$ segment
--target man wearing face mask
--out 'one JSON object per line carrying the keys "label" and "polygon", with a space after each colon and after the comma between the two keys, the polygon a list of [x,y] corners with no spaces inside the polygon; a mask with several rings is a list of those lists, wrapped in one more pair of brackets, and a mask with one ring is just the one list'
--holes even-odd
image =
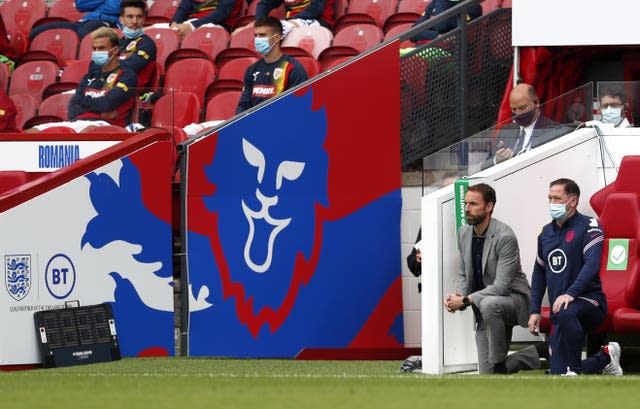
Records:
{"label": "man wearing face mask", "polygon": [[617,128],[621,128],[632,127],[626,116],[628,108],[627,99],[625,94],[621,87],[607,87],[600,93],[598,114],[601,114],[602,122],[612,124]]}
{"label": "man wearing face mask", "polygon": [[482,169],[492,166],[537,147],[570,131],[569,128],[561,128],[559,123],[547,118],[541,113],[539,100],[534,87],[524,82],[514,87],[510,94],[510,105],[513,117],[513,123],[502,128],[496,139],[496,149],[495,154],[487,159],[483,165]]}
{"label": "man wearing face mask", "polygon": [[92,41],[92,63],[89,68],[89,73],[82,78],[68,106],[68,114],[70,121],[42,124],[24,132],[38,132],[53,126],[64,126],[69,127],[79,132],[95,126],[116,125],[124,127],[130,122],[131,111],[134,105],[135,91],[137,80],[134,72],[120,65],[118,57],[119,53],[119,38],[115,31],[110,28],[102,27],[91,33]]}
{"label": "man wearing face mask", "polygon": [[601,373],[615,375],[622,375],[622,370],[619,364],[620,346],[612,341],[599,352],[583,361],[581,356],[585,335],[595,329],[604,321],[607,310],[607,302],[599,276],[601,256],[604,239],[604,233],[597,219],[580,214],[577,210],[580,193],[578,185],[570,179],[558,179],[550,183],[548,198],[549,202],[548,210],[552,221],[544,227],[538,238],[538,249],[532,277],[531,314],[528,323],[529,330],[536,336],[539,332],[541,304],[546,289],[549,298],[553,331],[549,341],[549,355],[550,373],[568,375]]}
{"label": "man wearing face mask", "polygon": [[154,41],[149,37],[143,33],[144,21],[147,13],[146,4],[143,0],[123,0],[120,6],[120,22],[123,27],[123,38],[119,41],[120,52],[119,56],[121,65],[135,72],[138,78],[138,87],[140,88],[148,86],[155,67],[156,54],[157,50]]}
{"label": "man wearing face mask", "polygon": [[270,15],[256,21],[254,31],[254,42],[255,48],[263,57],[247,69],[244,76],[244,83],[242,92],[236,112],[240,113],[270,98],[280,94],[290,88],[307,80],[307,75],[303,67],[293,58],[284,54],[281,50],[280,44],[282,37],[282,26],[279,20]]}

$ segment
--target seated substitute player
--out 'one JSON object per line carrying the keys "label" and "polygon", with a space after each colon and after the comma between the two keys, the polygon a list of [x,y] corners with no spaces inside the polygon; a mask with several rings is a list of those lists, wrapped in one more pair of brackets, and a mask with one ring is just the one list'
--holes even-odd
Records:
{"label": "seated substitute player", "polygon": [[243,0],[181,0],[170,24],[170,28],[178,32],[181,38],[185,36],[192,31],[202,26],[219,26],[229,31],[233,28],[242,11]]}
{"label": "seated substitute player", "polygon": [[[283,28],[283,39],[293,28],[301,26],[322,26],[331,29],[335,21],[335,0],[254,0],[259,2],[256,8],[256,22],[260,19],[267,16],[272,10],[277,8],[284,3],[285,11],[285,19],[281,21]],[[254,26],[255,22],[238,29],[238,31]]]}
{"label": "seated substitute player", "polygon": [[528,324],[529,329],[534,335],[539,333],[541,303],[546,289],[551,307],[551,319],[553,326],[553,331],[549,341],[549,361],[551,374],[564,374],[568,375],[601,373],[615,375],[622,375],[622,369],[619,364],[620,346],[612,341],[599,352],[585,360],[581,360],[581,356],[585,335],[597,328],[605,319],[607,311],[607,302],[599,276],[600,265],[604,234],[597,219],[580,214],[577,210],[580,193],[578,185],[571,179],[559,179],[550,183],[548,198],[549,202],[548,211],[553,220],[544,227],[538,238],[538,249],[532,277],[532,292],[531,313]]}
{"label": "seated substitute player", "polygon": [[147,12],[146,3],[142,0],[123,0],[120,6],[120,16],[119,20],[123,27],[123,38],[119,41],[120,53],[119,57],[121,66],[125,67],[136,73],[138,80],[138,88],[148,87],[154,71],[157,51],[156,45],[152,39],[143,33],[145,19]]}
{"label": "seated substitute player", "polygon": [[92,64],[90,64],[89,73],[83,77],[68,106],[68,115],[71,121],[42,124],[36,126],[25,132],[37,132],[53,126],[64,126],[72,128],[77,132],[86,131],[88,127],[97,126],[116,125],[124,127],[130,122],[130,117],[134,104],[137,79],[134,72],[120,65],[118,57],[119,53],[119,38],[115,31],[106,27],[102,27],[91,33],[93,41]]}
{"label": "seated substitute player", "polygon": [[293,58],[284,54],[281,50],[282,26],[279,20],[269,15],[255,22],[255,48],[263,57],[247,69],[244,76],[244,85],[236,113],[242,112],[307,80],[307,75],[303,67]]}

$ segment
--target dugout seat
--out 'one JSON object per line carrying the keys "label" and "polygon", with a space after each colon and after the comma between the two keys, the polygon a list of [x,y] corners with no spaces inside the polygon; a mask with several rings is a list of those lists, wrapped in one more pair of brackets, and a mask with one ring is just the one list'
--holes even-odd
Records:
{"label": "dugout seat", "polygon": [[52,126],[54,127],[46,128],[39,133],[44,134],[61,134],[76,133],[76,132],[73,128],[62,126]]}
{"label": "dugout seat", "polygon": [[152,111],[151,126],[158,127],[171,127],[175,126],[181,128],[192,123],[200,123],[200,116],[201,106],[199,97],[195,94],[191,92],[175,92],[163,96],[155,103]]}
{"label": "dugout seat", "polygon": [[43,100],[39,107],[38,112],[39,115],[51,115],[61,117],[64,121],[68,120],[68,105],[70,101],[74,94],[70,93],[58,93],[60,94],[55,94]]}
{"label": "dugout seat", "polygon": [[68,29],[51,29],[38,34],[32,41],[28,51],[19,58],[20,61],[27,59],[32,52],[36,56],[38,51],[51,53],[60,67],[66,66],[67,62],[77,59],[77,52],[80,40],[75,31]]}
{"label": "dugout seat", "polygon": [[230,36],[229,47],[221,51],[216,58],[215,62],[217,67],[221,68],[226,63],[234,59],[242,57],[251,57],[260,58],[260,55],[255,51],[254,44],[254,31],[252,27],[235,33]]}
{"label": "dugout seat", "polygon": [[151,28],[146,30],[145,29],[145,34],[151,38],[156,45],[156,60],[162,69],[162,73],[166,73],[166,67],[165,63],[168,56],[180,47],[180,36],[174,31],[167,28]]}
{"label": "dugout seat", "polygon": [[400,0],[398,7],[398,12],[403,12],[414,13],[420,15],[422,15],[428,4],[432,3],[432,0]]}
{"label": "dugout seat", "polygon": [[215,62],[216,58],[221,51],[227,48],[230,37],[227,31],[220,27],[202,27],[189,33],[182,41],[180,48],[172,52],[166,59],[165,66],[167,67],[177,60],[185,58],[205,58]]}
{"label": "dugout seat", "polygon": [[17,30],[26,35],[30,32],[36,21],[46,16],[48,6],[44,0],[14,0],[5,2],[0,8],[0,13],[8,33],[15,33]]}
{"label": "dugout seat", "polygon": [[155,0],[149,8],[145,22],[146,26],[158,23],[170,23],[173,16],[179,4],[180,0]]}
{"label": "dugout seat", "polygon": [[214,80],[216,73],[215,65],[209,60],[193,58],[182,59],[172,64],[167,70],[165,75],[164,88],[176,91],[194,93],[198,98],[201,107],[204,105],[204,98],[206,89]]}
{"label": "dugout seat", "polygon": [[291,48],[298,48],[305,51],[303,52],[308,55],[317,59],[321,52],[332,44],[333,38],[332,32],[326,28],[321,26],[315,27],[297,27],[293,29],[282,42],[282,47],[286,49],[286,53],[290,55],[300,55],[292,53]]}
{"label": "dugout seat", "polygon": [[38,102],[34,96],[30,94],[20,93],[8,96],[13,100],[16,107],[17,112],[15,121],[17,129],[22,130],[24,124],[26,120],[36,115],[37,107]]}
{"label": "dugout seat", "polygon": [[35,127],[37,125],[39,125],[51,123],[62,122],[63,118],[53,115],[36,115],[30,118],[25,121],[23,125],[23,129],[27,129]]}
{"label": "dugout seat", "polygon": [[0,64],[0,88],[3,92],[7,93],[7,88],[9,81],[11,73],[10,74],[9,66],[6,64]]}
{"label": "dugout seat", "polygon": [[343,27],[350,25],[352,21],[358,24],[367,23],[367,18],[373,23],[382,28],[385,21],[389,16],[395,13],[398,7],[398,0],[387,0],[383,1],[377,0],[350,0],[347,9],[347,13],[337,19],[334,28],[336,32]]}
{"label": "dugout seat", "polygon": [[221,93],[215,96],[208,102],[205,117],[205,121],[226,120],[234,116],[237,108],[241,93],[240,91],[230,91]]}
{"label": "dugout seat", "polygon": [[29,94],[39,103],[42,98],[42,94],[45,88],[56,81],[59,69],[57,65],[49,61],[31,61],[17,67],[11,77],[11,81],[9,91],[9,95],[22,94]]}
{"label": "dugout seat", "polygon": [[258,59],[254,57],[240,57],[230,61],[220,68],[217,79],[210,84],[205,93],[205,101],[208,101],[215,96],[221,93],[231,91],[241,91],[243,87],[243,83],[244,75],[248,67],[258,61]]}
{"label": "dugout seat", "polygon": [[74,0],[56,0],[49,8],[48,12],[46,17],[37,21],[34,25],[35,26],[46,23],[56,21],[64,21],[77,22],[85,13],[81,12],[76,9]]}

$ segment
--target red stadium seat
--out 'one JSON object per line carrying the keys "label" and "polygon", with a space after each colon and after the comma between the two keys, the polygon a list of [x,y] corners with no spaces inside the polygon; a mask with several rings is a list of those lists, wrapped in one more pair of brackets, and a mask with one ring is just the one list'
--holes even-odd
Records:
{"label": "red stadium seat", "polygon": [[68,120],[68,104],[70,100],[74,94],[69,93],[65,94],[56,94],[49,97],[43,100],[39,107],[38,112],[39,115],[51,115],[61,117],[64,121]]}
{"label": "red stadium seat", "polygon": [[231,91],[219,94],[214,97],[208,102],[205,117],[205,121],[226,120],[234,116],[237,108],[241,93],[238,91]]}
{"label": "red stadium seat", "polygon": [[85,13],[81,12],[76,9],[74,0],[56,0],[49,9],[47,16],[36,21],[33,26],[34,27],[53,22],[62,21],[77,22]]}
{"label": "red stadium seat", "polygon": [[353,58],[351,57],[353,56],[344,56],[340,57],[332,58],[327,61],[327,65],[322,65],[324,71],[329,70]]}
{"label": "red stadium seat", "polygon": [[22,56],[24,57],[31,51],[45,51],[49,52],[57,58],[58,65],[62,67],[66,65],[68,61],[77,60],[77,52],[80,40],[78,36],[73,30],[67,29],[50,29],[38,34],[32,41],[28,52]]}
{"label": "red stadium seat", "polygon": [[382,30],[377,26],[369,24],[364,24],[360,25],[355,25],[347,27],[337,32],[334,38],[333,46],[345,46],[354,48],[359,52],[363,52],[379,44],[383,40],[384,36]]}
{"label": "red stadium seat", "polygon": [[322,52],[318,59],[325,69],[337,59],[348,56],[353,56],[375,46],[381,42],[384,37],[382,31],[378,26],[371,24],[347,26],[337,33],[334,38],[333,45]]}
{"label": "red stadium seat", "polygon": [[501,4],[502,4],[502,0],[485,0],[485,1],[481,3],[482,10],[483,14],[488,14],[493,11],[499,8],[500,8]]}
{"label": "red stadium seat", "polygon": [[[392,27],[388,32],[387,31],[383,40],[386,41],[395,37],[405,32],[412,27],[413,23],[406,23],[398,25]],[[400,43],[400,48],[405,48],[412,47],[415,45],[410,40],[406,40]]]}
{"label": "red stadium seat", "polygon": [[198,96],[190,92],[175,92],[162,96],[154,105],[151,120],[151,126],[158,127],[171,127],[176,126],[181,128],[192,123],[199,123],[201,106]]}
{"label": "red stadium seat", "polygon": [[397,26],[402,26],[409,25],[410,28],[420,17],[420,15],[416,13],[400,12],[393,14],[386,19],[384,23],[383,30],[385,34]]}
{"label": "red stadium seat", "polygon": [[78,51],[78,60],[83,61],[91,61],[92,47],[92,43],[93,41],[90,35],[86,35],[81,41]]}
{"label": "red stadium seat", "polygon": [[[240,27],[242,27],[248,24],[253,22],[255,19],[255,14],[257,6],[259,0],[257,1],[251,1],[247,9],[236,22],[234,29]],[[274,17],[280,20],[284,19],[285,14],[284,5],[282,5],[270,11],[269,15]]]}
{"label": "red stadium seat", "polygon": [[0,64],[0,88],[3,92],[7,93],[7,88],[11,74],[9,68],[7,64]]}
{"label": "red stadium seat", "polygon": [[63,70],[60,80],[62,82],[74,82],[79,83],[82,78],[88,73],[88,68],[91,61],[89,60],[79,60],[67,65]]}
{"label": "red stadium seat", "polygon": [[229,47],[226,49],[221,51],[218,55],[215,62],[217,67],[221,67],[227,62],[240,57],[253,57],[260,58],[260,55],[255,50],[254,45],[254,31],[252,27],[232,34],[230,38]]}
{"label": "red stadium seat", "polygon": [[180,48],[172,52],[167,58],[165,65],[167,67],[176,60],[184,58],[206,58],[214,62],[218,54],[228,46],[230,36],[226,30],[220,27],[202,27],[189,33],[183,40]]}
{"label": "red stadium seat", "polygon": [[[297,27],[292,30],[282,42],[282,46],[287,48],[296,47],[304,50],[308,55],[317,59],[321,52],[330,46],[333,40],[333,35],[330,30],[321,26],[315,27]],[[292,55],[291,51],[286,54]]]}
{"label": "red stadium seat", "polygon": [[322,67],[320,63],[314,58],[308,57],[296,57],[296,59],[304,68],[307,74],[308,78],[312,78],[322,72]]}
{"label": "red stadium seat", "polygon": [[46,87],[43,91],[42,95],[42,99],[44,100],[56,94],[63,93],[76,90],[79,84],[75,82],[55,82]]}
{"label": "red stadium seat", "polygon": [[172,64],[166,71],[164,87],[175,91],[184,92],[192,92],[197,96],[201,106],[204,106],[204,98],[205,92],[210,83],[214,80],[216,72],[215,66],[211,61],[203,59],[182,59]]}
{"label": "red stadium seat", "polygon": [[240,57],[230,61],[220,68],[217,79],[207,88],[205,99],[207,102],[216,95],[224,92],[233,91],[241,91],[243,87],[243,83],[244,75],[248,67],[258,61],[258,59],[254,57]]}
{"label": "red stadium seat", "polygon": [[9,95],[21,93],[31,94],[38,104],[42,98],[42,93],[45,88],[56,81],[58,73],[58,66],[52,62],[46,61],[32,61],[24,64],[16,68],[11,78],[11,82],[9,90]]}
{"label": "red stadium seat", "polygon": [[166,72],[165,62],[167,58],[171,53],[179,48],[180,44],[180,38],[176,32],[167,28],[151,28],[146,30],[145,29],[145,34],[149,36],[155,43],[157,48],[156,55],[156,60],[163,69],[163,72]]}
{"label": "red stadium seat", "polygon": [[179,4],[180,0],[155,0],[149,8],[145,22],[146,25],[150,25],[155,23],[170,22]]}
{"label": "red stadium seat", "polygon": [[346,15],[357,13],[370,16],[381,29],[385,20],[397,10],[398,6],[398,0],[386,0],[382,1],[378,0],[349,0],[348,13],[341,17],[342,21]]}
{"label": "red stadium seat", "polygon": [[433,0],[400,0],[398,7],[398,12],[403,12],[414,13],[420,15],[422,15],[425,10],[427,6]]}
{"label": "red stadium seat", "polygon": [[44,0],[14,0],[5,2],[0,8],[0,13],[8,33],[14,33],[18,30],[24,34],[28,34],[36,21],[46,16],[48,6]]}
{"label": "red stadium seat", "polygon": [[9,95],[13,101],[15,105],[17,110],[16,121],[16,126],[19,130],[23,130],[23,126],[27,119],[34,117],[36,113],[38,102],[33,95],[27,94],[22,93],[20,94]]}
{"label": "red stadium seat", "polygon": [[0,195],[19,187],[29,181],[29,177],[26,171],[10,170],[0,171]]}
{"label": "red stadium seat", "polygon": [[336,19],[340,17],[346,13],[349,2],[348,0],[336,0],[334,4],[335,6],[335,16],[334,16]]}

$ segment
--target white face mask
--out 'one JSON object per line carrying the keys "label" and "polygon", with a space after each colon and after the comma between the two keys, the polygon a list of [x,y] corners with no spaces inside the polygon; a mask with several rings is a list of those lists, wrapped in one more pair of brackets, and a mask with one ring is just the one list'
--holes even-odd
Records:
{"label": "white face mask", "polygon": [[608,123],[616,125],[620,123],[622,119],[621,115],[622,107],[616,108],[610,106],[600,111],[602,112],[602,120],[604,123]]}

